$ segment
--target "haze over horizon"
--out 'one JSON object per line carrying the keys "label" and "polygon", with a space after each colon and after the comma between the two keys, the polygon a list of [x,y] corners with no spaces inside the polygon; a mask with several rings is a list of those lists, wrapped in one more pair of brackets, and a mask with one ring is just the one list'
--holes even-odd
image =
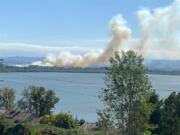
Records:
{"label": "haze over horizon", "polygon": [[[145,0],[140,1],[138,0],[117,1],[101,0],[98,1],[94,0],[89,1],[87,0],[68,1],[62,0],[44,0],[37,1],[33,0],[28,2],[21,1],[15,2],[7,0],[2,2],[0,6],[0,12],[2,21],[0,23],[0,57],[20,56],[33,57],[45,57],[48,55],[51,57],[57,57],[62,52],[67,52],[73,55],[76,55],[95,54],[102,51],[107,45],[111,37],[111,33],[109,30],[109,21],[115,16],[121,15],[123,19],[126,23],[124,27],[130,29],[129,35],[130,39],[123,43],[122,50],[137,49],[135,45],[140,41],[143,36],[147,36],[147,32],[149,37],[145,50],[145,57],[151,59],[180,59],[179,53],[180,49],[179,35],[180,35],[180,0],[158,0],[160,1],[152,0],[151,1]],[[155,22],[159,25],[150,27],[148,23],[154,20],[157,21],[158,14],[162,13],[164,17],[159,22]],[[143,16],[146,17],[144,20]]]}

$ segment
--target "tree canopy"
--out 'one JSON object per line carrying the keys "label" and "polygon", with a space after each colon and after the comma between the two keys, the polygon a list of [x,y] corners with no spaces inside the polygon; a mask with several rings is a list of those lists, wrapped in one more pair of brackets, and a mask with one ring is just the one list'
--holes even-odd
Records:
{"label": "tree canopy", "polygon": [[28,88],[23,91],[22,96],[23,96],[22,99],[19,100],[18,105],[20,109],[25,111],[30,112],[38,116],[42,116],[48,114],[50,114],[52,109],[56,106],[55,105],[59,100],[58,96],[57,98],[54,91],[52,90],[47,89],[43,87],[29,86]]}
{"label": "tree canopy", "polygon": [[14,108],[15,102],[15,93],[14,89],[6,87],[5,88],[1,88],[0,91],[0,105],[1,109],[3,109],[10,110]]}
{"label": "tree canopy", "polygon": [[165,99],[164,104],[161,110],[160,122],[159,125],[160,135],[179,135],[180,133],[180,92],[178,93],[174,92],[170,94],[168,98]]}
{"label": "tree canopy", "polygon": [[101,91],[100,98],[103,102],[105,106],[105,109],[99,112],[98,111],[99,117],[99,123],[102,127],[106,128],[113,128],[118,129],[120,134],[125,135],[139,135],[144,134],[149,127],[149,118],[151,113],[153,109],[152,103],[148,102],[149,99],[152,92],[152,88],[147,75],[146,76],[145,68],[143,64],[143,58],[132,51],[122,52],[122,55],[116,52],[115,57],[110,59],[111,66],[106,76],[105,85],[107,86]]}

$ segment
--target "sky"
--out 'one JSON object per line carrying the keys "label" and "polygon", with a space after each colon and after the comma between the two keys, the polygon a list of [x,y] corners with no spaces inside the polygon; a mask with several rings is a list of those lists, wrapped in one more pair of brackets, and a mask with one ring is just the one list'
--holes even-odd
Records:
{"label": "sky", "polygon": [[23,0],[0,0],[0,57],[17,56],[45,56],[50,53],[57,53],[62,50],[70,50],[76,53],[80,53],[90,49],[101,49],[107,44],[107,40],[111,34],[109,30],[109,23],[113,16],[120,14],[122,14],[128,23],[127,25],[132,29],[133,33],[132,32],[133,37],[139,38],[140,34],[139,25],[137,17],[137,11],[144,8],[153,9],[166,6],[173,2],[173,0],[31,0],[27,1]]}

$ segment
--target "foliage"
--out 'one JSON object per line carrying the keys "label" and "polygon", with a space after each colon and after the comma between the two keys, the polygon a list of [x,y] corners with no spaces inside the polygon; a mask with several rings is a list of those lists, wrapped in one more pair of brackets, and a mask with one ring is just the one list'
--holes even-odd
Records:
{"label": "foliage", "polygon": [[98,113],[99,117],[99,124],[103,127],[104,125],[106,129],[110,128],[110,129],[114,128],[119,130],[119,134],[126,135],[139,135],[144,134],[146,130],[150,127],[148,121],[153,108],[152,104],[148,102],[150,96],[152,92],[152,88],[147,76],[145,70],[143,63],[143,59],[141,56],[137,56],[133,51],[129,51],[125,53],[123,51],[121,57],[117,52],[114,58],[111,58],[110,61],[111,66],[106,76],[105,82],[106,86],[101,93],[100,98],[103,102],[106,108]]}
{"label": "foliage", "polygon": [[1,135],[4,134],[4,128],[5,128],[3,124],[0,124],[0,133]]}
{"label": "foliage", "polygon": [[62,113],[60,113],[57,115],[56,115],[54,120],[53,123],[54,126],[67,129],[77,128],[79,125],[79,121],[78,121],[75,119],[74,119],[72,115],[68,113],[60,112]]}
{"label": "foliage", "polygon": [[83,120],[82,118],[79,122],[80,126],[84,124],[85,122],[84,118]]}
{"label": "foliage", "polygon": [[27,128],[20,124],[17,125],[13,128],[11,130],[9,134],[7,135],[31,135],[31,131],[30,133],[29,129],[27,129]]}
{"label": "foliage", "polygon": [[50,114],[49,116],[48,114],[43,116],[40,118],[40,124],[47,124],[51,125],[55,119],[55,117],[54,116]]}
{"label": "foliage", "polygon": [[163,101],[159,99],[159,95],[157,95],[155,91],[153,92],[152,93],[148,102],[152,103],[154,107],[154,111],[151,113],[149,121],[150,124],[154,126],[151,128],[151,133],[154,134],[158,134],[160,133],[159,128],[160,120],[161,112],[161,108],[163,104]]}
{"label": "foliage", "polygon": [[8,130],[9,129],[13,127],[15,125],[10,121],[5,118],[6,117],[0,116],[0,135],[1,135],[5,134]]}
{"label": "foliage", "polygon": [[40,123],[42,124],[46,124],[56,126],[56,127],[68,129],[77,128],[79,127],[80,123],[78,120],[74,119],[72,115],[68,113],[67,113],[62,112],[54,116],[52,115],[46,115],[40,118]]}
{"label": "foliage", "polygon": [[51,125],[45,124],[29,123],[25,125],[27,126],[25,127],[28,127],[31,131],[32,135],[42,135],[50,133],[56,135],[88,135],[90,134],[86,134],[82,129],[78,128],[69,129],[59,128]]}
{"label": "foliage", "polygon": [[[89,132],[85,132],[83,129],[79,128],[68,129],[60,128],[50,125],[44,124],[39,124],[35,122],[29,122],[21,124],[21,127],[23,127],[23,131],[24,131],[24,129],[27,131],[31,133],[31,135],[46,135],[44,134],[51,135],[104,135],[103,132],[99,131]],[[22,129],[22,128],[17,128],[17,124],[15,127],[12,126],[7,129],[6,133],[2,134],[0,134],[1,135],[11,135],[12,131],[14,131],[14,133],[18,133],[19,129]],[[21,134],[19,135],[23,135],[25,134]],[[17,134],[12,134],[15,135]]]}
{"label": "foliage", "polygon": [[55,127],[45,126],[42,128],[42,133],[53,133],[59,135],[87,135],[84,131],[78,128],[72,129],[64,129]]}
{"label": "foliage", "polygon": [[13,108],[15,104],[15,93],[14,89],[6,87],[5,88],[1,88],[0,91],[0,107],[4,109],[9,110],[13,109]]}
{"label": "foliage", "polygon": [[18,105],[20,109],[21,110],[22,110],[33,113],[34,114],[41,117],[41,116],[52,113],[51,112],[51,109],[54,108],[55,105],[59,100],[58,96],[57,98],[54,91],[52,90],[47,89],[43,87],[29,86],[28,88],[23,91],[23,96],[21,100],[19,100]]}
{"label": "foliage", "polygon": [[[144,135],[153,135],[150,133],[152,132],[147,130]],[[155,134],[154,133],[154,135],[155,135]]]}
{"label": "foliage", "polygon": [[160,135],[179,135],[180,133],[180,92],[176,94],[176,92],[174,92],[170,94],[170,96],[166,99],[165,99],[163,107],[161,111],[161,115],[159,127],[160,129]]}

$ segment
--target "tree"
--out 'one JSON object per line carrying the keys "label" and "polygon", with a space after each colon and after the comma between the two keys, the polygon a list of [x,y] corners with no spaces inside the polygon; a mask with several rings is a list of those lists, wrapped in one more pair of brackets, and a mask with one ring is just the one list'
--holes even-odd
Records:
{"label": "tree", "polygon": [[154,126],[151,130],[151,133],[154,134],[158,134],[160,133],[159,128],[161,113],[161,108],[163,104],[163,101],[159,99],[159,95],[154,91],[154,93],[153,91],[148,102],[149,102],[150,104],[151,102],[154,107],[154,109],[150,116],[149,123]]}
{"label": "tree", "polygon": [[180,92],[178,93],[175,92],[171,93],[169,97],[166,100],[165,98],[164,104],[161,110],[161,115],[159,127],[160,133],[160,135],[180,135]]}
{"label": "tree", "polygon": [[12,88],[4,87],[6,88],[1,88],[0,91],[0,107],[4,109],[9,110],[13,109],[15,104],[15,92]]}
{"label": "tree", "polygon": [[112,130],[112,128],[118,130],[118,134],[127,135],[139,135],[144,134],[149,127],[149,118],[153,108],[152,104],[148,102],[149,99],[152,92],[152,88],[145,71],[145,68],[143,64],[143,59],[141,56],[137,56],[134,51],[129,51],[125,53],[123,51],[121,57],[116,51],[115,57],[110,59],[111,66],[106,75],[105,82],[106,87],[102,91],[100,97],[105,106],[104,110],[98,112],[99,118],[99,125],[106,126]]}
{"label": "tree", "polygon": [[51,109],[55,107],[55,105],[59,100],[58,96],[57,98],[54,91],[52,90],[47,89],[43,87],[29,86],[28,88],[24,90],[22,95],[23,97],[23,98],[19,100],[18,105],[20,109],[25,111],[30,112],[40,117],[44,115],[49,114],[51,113]]}

